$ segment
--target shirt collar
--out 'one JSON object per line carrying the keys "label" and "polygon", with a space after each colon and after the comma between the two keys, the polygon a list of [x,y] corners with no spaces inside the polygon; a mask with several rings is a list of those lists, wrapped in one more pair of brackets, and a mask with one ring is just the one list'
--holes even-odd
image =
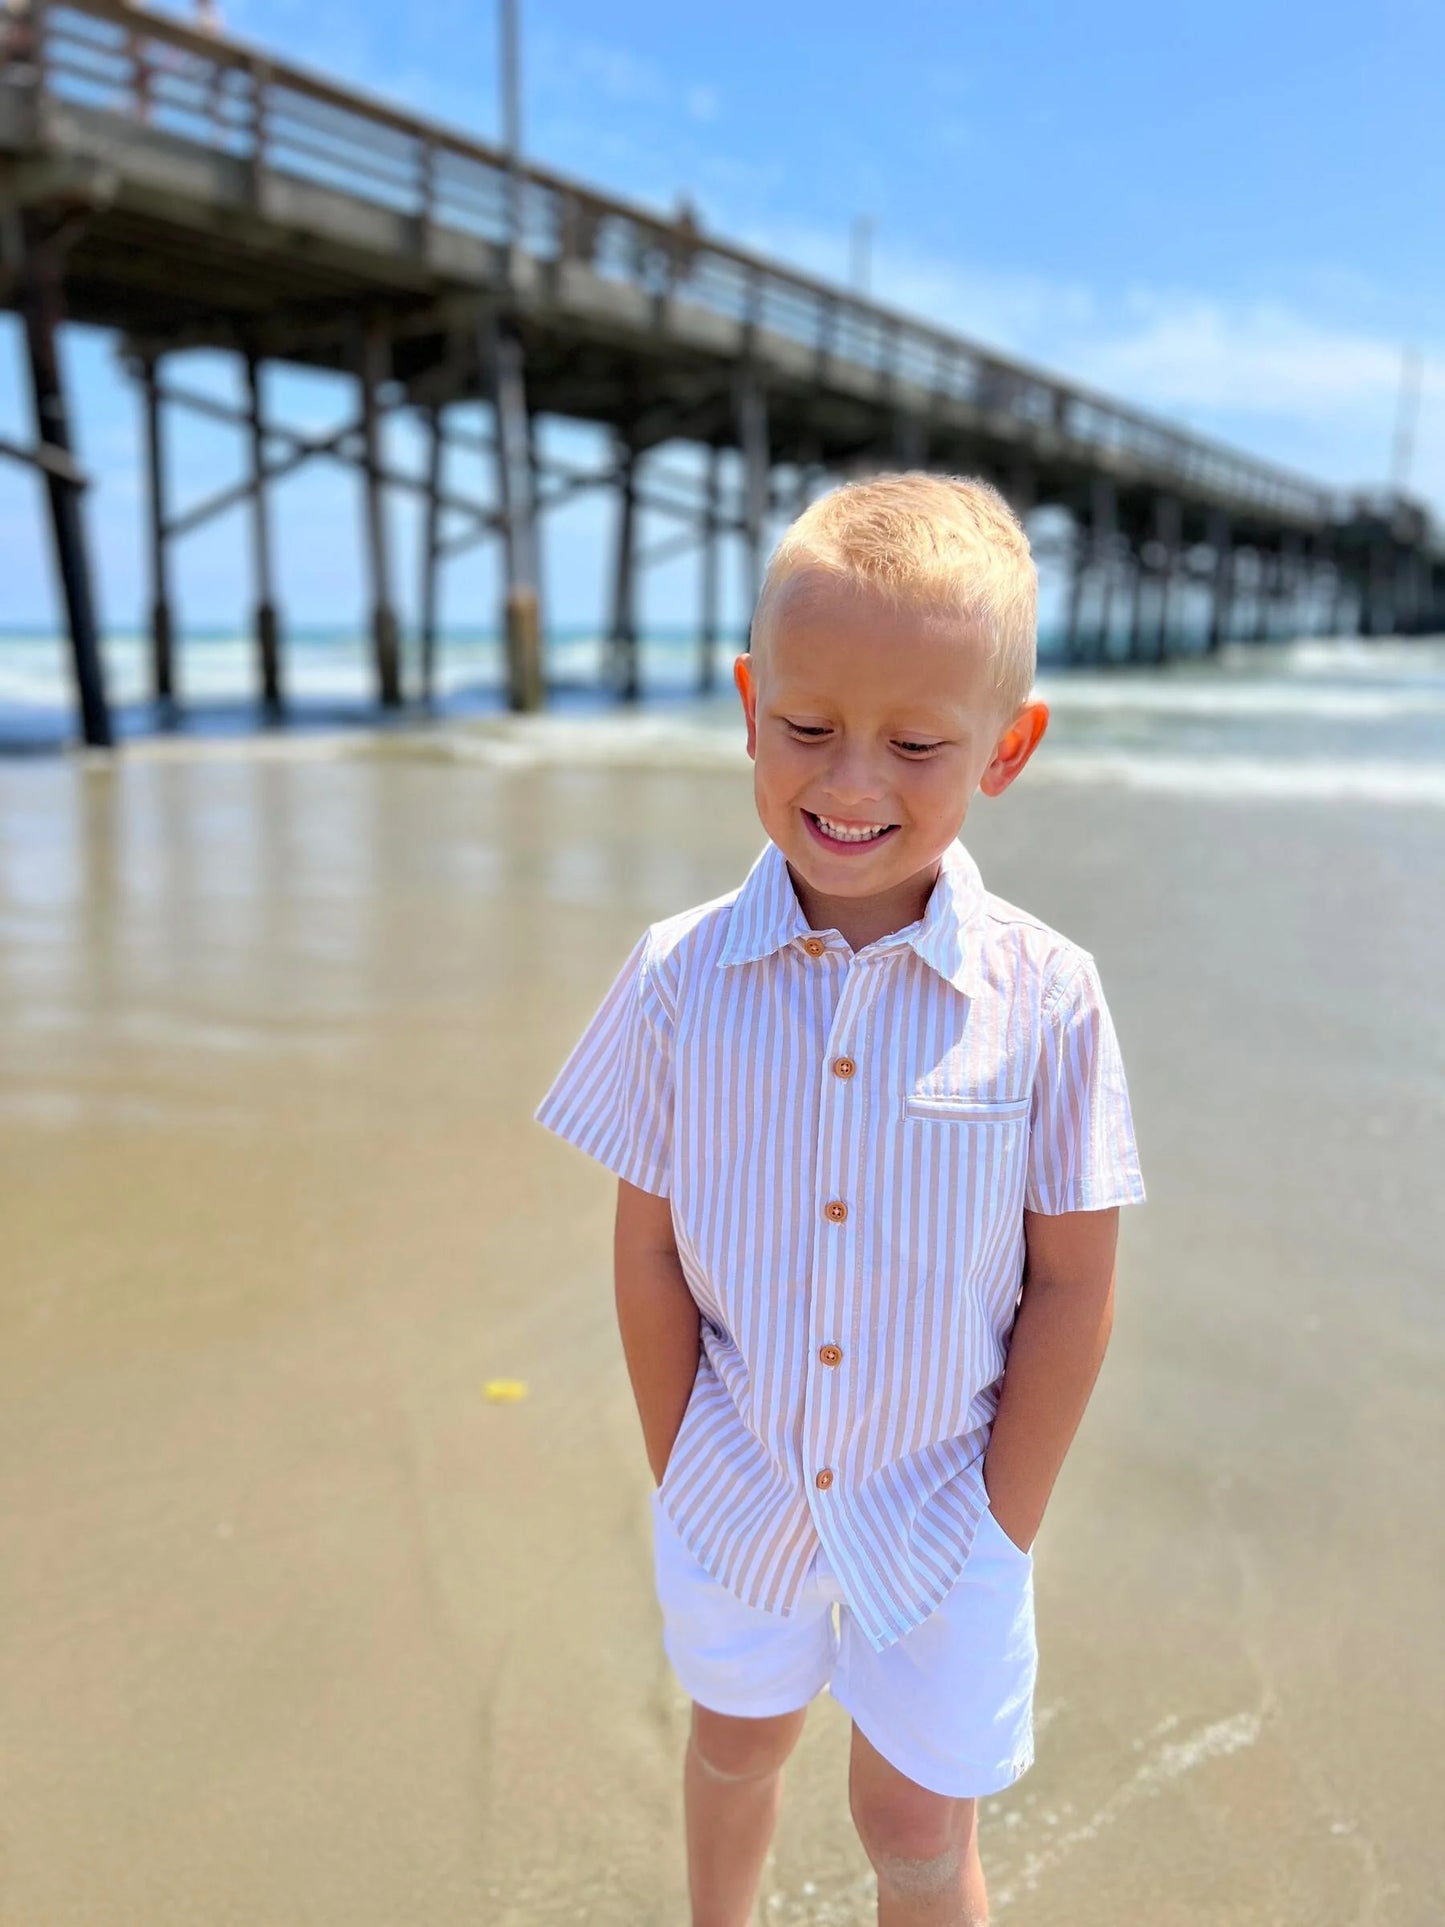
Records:
{"label": "shirt collar", "polygon": [[[920,920],[869,945],[868,954],[909,945],[926,964],[966,995],[975,995],[979,983],[981,924],[980,916],[985,893],[976,863],[964,846],[954,840],[944,851],[937,881]],[[803,914],[781,851],[769,840],[754,863],[734,901],[725,938],[718,959],[719,967],[760,960],[813,934]]]}

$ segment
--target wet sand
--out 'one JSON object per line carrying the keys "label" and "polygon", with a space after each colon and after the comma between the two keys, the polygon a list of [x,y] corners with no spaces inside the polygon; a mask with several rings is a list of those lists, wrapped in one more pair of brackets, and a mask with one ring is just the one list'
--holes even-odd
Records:
{"label": "wet sand", "polygon": [[[687,1710],[661,1656],[651,1587],[647,1474],[611,1314],[610,1179],[528,1121],[535,1102],[643,923],[736,883],[761,843],[743,770],[494,768],[400,745],[325,757],[135,750],[115,772],[71,762],[0,766],[0,1117],[5,1255],[0,1300],[0,1920],[18,1927],[93,1924],[683,1924],[679,1767]],[[966,835],[990,882],[1095,949],[1124,1043],[1150,1204],[1125,1216],[1114,1343],[1037,1545],[1039,1761],[981,1821],[996,1919],[1036,1927],[1438,1926],[1445,1913],[1438,1812],[1445,1743],[1440,1286],[1445,810],[1157,797],[1045,780],[1042,770],[972,816]],[[846,1720],[824,1697],[795,1756],[759,1919],[796,1926],[872,1920],[871,1879],[846,1814]],[[524,1403],[485,1403],[490,1377],[527,1380]]]}

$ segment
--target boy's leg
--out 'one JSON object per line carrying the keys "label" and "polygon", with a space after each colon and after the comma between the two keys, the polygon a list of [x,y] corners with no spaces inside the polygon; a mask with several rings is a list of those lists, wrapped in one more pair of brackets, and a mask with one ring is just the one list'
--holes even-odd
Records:
{"label": "boy's leg", "polygon": [[857,1832],[877,1876],[879,1927],[988,1927],[988,1902],[978,1847],[976,1799],[952,1798],[929,1791],[906,1777],[876,1750],[854,1724],[850,1765],[850,1806]]}
{"label": "boy's leg", "polygon": [[879,1921],[886,1927],[984,1927],[989,1908],[977,1846],[977,1799],[1012,1786],[1033,1761],[1032,1711],[1038,1659],[1035,1635],[1032,1555],[1011,1542],[986,1509],[955,1585],[932,1613],[891,1646],[874,1650],[845,1606],[841,1612],[840,1651],[831,1679],[833,1697],[854,1719],[850,1781],[851,1807],[860,1838],[879,1878]]}
{"label": "boy's leg", "polygon": [[693,1927],[748,1927],[762,1867],[773,1832],[781,1796],[781,1770],[803,1728],[807,1707],[772,1718],[749,1719],[720,1714],[694,1702],[684,1775],[687,1850]]}

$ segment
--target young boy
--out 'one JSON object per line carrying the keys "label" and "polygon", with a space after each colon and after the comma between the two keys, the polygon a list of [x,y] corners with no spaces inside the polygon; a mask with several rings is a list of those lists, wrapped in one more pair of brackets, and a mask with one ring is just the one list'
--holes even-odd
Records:
{"label": "young boy", "polygon": [[1101,1363],[1111,1324],[1118,1205],[1144,1198],[1118,1046],[1091,955],[1032,916],[989,894],[957,836],[976,791],[997,797],[1019,776],[1046,731],[1048,708],[1034,699],[1036,578],[1026,535],[999,495],[979,482],[905,473],[847,485],[807,508],[772,555],[746,654],[735,663],[766,846],[739,889],[649,927],[536,1114],[619,1177],[614,1256],[618,1321],[654,1478],[655,1564],[667,1656],[694,1705],[683,1782],[694,1927],[746,1927],[778,1808],[781,1769],[822,1686],[852,1715],[850,1810],[877,1879],[883,1927],[987,1921],[975,1802],[1008,1786],[1031,1765],[1035,1646],[1031,1546]]}

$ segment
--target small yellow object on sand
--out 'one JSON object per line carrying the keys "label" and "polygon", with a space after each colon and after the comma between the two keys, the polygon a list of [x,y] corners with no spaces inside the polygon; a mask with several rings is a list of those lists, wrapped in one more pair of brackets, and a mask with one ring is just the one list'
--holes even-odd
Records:
{"label": "small yellow object on sand", "polygon": [[486,1381],[483,1388],[484,1397],[489,1403],[516,1403],[526,1398],[529,1388],[525,1381],[499,1378]]}

